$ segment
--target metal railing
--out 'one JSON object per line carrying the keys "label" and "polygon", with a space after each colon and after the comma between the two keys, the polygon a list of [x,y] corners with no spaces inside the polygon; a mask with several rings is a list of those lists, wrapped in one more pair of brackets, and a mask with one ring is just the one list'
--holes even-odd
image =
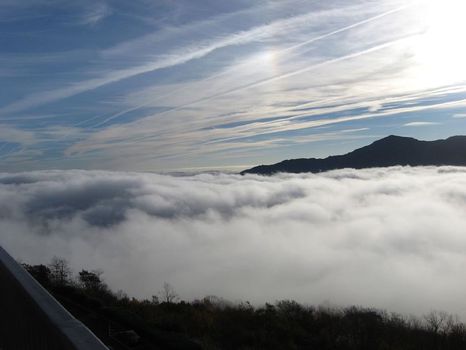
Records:
{"label": "metal railing", "polygon": [[109,350],[85,325],[76,319],[0,246],[0,350]]}

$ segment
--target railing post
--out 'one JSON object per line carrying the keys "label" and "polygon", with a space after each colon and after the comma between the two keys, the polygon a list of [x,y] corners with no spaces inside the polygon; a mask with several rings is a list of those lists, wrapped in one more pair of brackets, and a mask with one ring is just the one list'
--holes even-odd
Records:
{"label": "railing post", "polygon": [[19,264],[0,246],[0,350],[109,350],[87,327],[74,317]]}

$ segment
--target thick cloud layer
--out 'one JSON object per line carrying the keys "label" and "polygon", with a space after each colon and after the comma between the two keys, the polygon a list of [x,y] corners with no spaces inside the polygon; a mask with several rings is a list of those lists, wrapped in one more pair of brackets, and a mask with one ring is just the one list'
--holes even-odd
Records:
{"label": "thick cloud layer", "polygon": [[356,304],[383,308],[404,313],[422,314],[436,308],[457,314],[466,320],[466,281],[464,274],[466,263],[466,168],[395,168],[384,169],[344,170],[315,175],[283,175],[270,177],[205,174],[193,176],[169,176],[152,174],[85,171],[50,171],[0,175],[0,243],[17,258],[32,263],[46,263],[55,255],[67,258],[74,269],[102,269],[106,280],[113,290],[121,289],[137,297],[148,297],[160,290],[164,281],[171,283],[183,298],[190,299],[214,294],[232,300],[249,300],[256,303],[286,298],[308,303]]}

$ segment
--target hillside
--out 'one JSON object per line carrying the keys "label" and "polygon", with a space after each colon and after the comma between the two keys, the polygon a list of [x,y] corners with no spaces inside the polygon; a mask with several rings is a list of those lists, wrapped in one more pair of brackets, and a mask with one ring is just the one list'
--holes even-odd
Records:
{"label": "hillside", "polygon": [[261,165],[242,171],[241,174],[256,174],[269,175],[280,172],[297,173],[309,172],[314,173],[345,168],[353,168],[357,169],[377,167],[384,167],[400,165],[405,166],[427,166],[431,165],[438,166],[445,165],[466,166],[466,136],[454,136],[444,140],[428,141],[422,141],[412,138],[391,135],[366,146],[343,155],[331,156],[323,159],[311,158],[307,158],[286,160],[272,165]]}
{"label": "hillside", "polygon": [[56,259],[49,265],[23,265],[29,273],[61,302],[71,313],[88,327],[103,341],[115,350],[202,349],[310,349],[333,350],[409,350],[413,349],[436,350],[466,350],[466,326],[453,316],[443,312],[430,312],[422,318],[407,317],[382,310],[352,306],[343,308],[303,305],[291,300],[282,300],[260,306],[253,306],[248,302],[234,303],[212,296],[188,302],[179,299],[170,285],[150,300],[140,300],[128,297],[124,292],[113,293],[102,280],[99,273],[83,270],[74,279],[65,259]]}

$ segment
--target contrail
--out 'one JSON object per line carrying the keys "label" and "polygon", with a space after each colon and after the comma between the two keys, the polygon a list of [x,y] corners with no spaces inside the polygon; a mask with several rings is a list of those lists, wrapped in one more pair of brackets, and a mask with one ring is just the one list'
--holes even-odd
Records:
{"label": "contrail", "polygon": [[315,42],[332,36],[355,28],[363,25],[377,20],[395,13],[400,12],[410,7],[414,6],[414,2],[412,4],[400,6],[400,7],[393,9],[372,17],[341,28],[303,42],[289,47],[277,52],[280,54],[288,52],[298,48]]}
{"label": "contrail", "polygon": [[[276,51],[276,54],[281,55],[295,50],[299,48],[313,43],[333,36],[358,27],[385,17],[402,11],[410,7],[414,6],[415,2],[411,4],[404,5],[377,15],[330,32],[310,39],[295,45]],[[184,88],[175,89],[150,101],[128,109],[119,112],[105,119],[94,126],[95,127],[101,126],[125,114],[145,107],[174,93],[179,93],[190,89],[190,87],[182,87]],[[241,68],[243,66],[249,65],[247,63],[243,63],[230,69],[228,69],[220,73],[209,77],[200,81],[201,82],[207,82],[221,77]]]}
{"label": "contrail", "polygon": [[[321,68],[332,64],[351,59],[382,50],[386,48],[391,47],[410,39],[415,36],[423,34],[420,32],[405,36],[401,38],[378,45],[360,51],[335,58],[306,67],[301,69],[286,73],[262,80],[258,81],[235,88],[194,101],[183,104],[156,115],[159,116],[179,110],[189,106],[195,105],[204,102],[220,97],[229,95],[240,91],[267,84],[279,80],[300,74]],[[135,140],[142,140],[151,137],[149,136],[144,136]]]}

